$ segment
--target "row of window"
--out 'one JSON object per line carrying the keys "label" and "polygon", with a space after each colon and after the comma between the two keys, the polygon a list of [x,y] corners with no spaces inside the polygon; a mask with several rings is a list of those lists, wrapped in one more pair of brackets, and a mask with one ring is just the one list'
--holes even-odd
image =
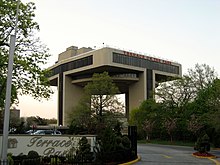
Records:
{"label": "row of window", "polygon": [[128,73],[124,74],[116,74],[111,77],[122,78],[137,78],[138,77],[137,74],[131,73]]}
{"label": "row of window", "polygon": [[[126,55],[113,52],[113,62],[128,65],[145,68],[152,70],[157,70],[170,73],[179,74],[179,67],[177,66],[172,65],[149,60],[132,56],[128,56]],[[91,55],[77,60],[66,63],[56,67],[53,69],[52,70],[51,76],[64,72],[70,70],[86,66],[94,64],[93,63],[93,56]]]}
{"label": "row of window", "polygon": [[70,70],[86,66],[94,64],[93,63],[93,59],[92,55],[87,57],[86,57],[73,61],[66,63],[56,67],[53,69],[52,70],[52,74],[51,76],[64,72]]}
{"label": "row of window", "polygon": [[125,55],[113,52],[113,62],[128,65],[139,67],[146,68],[152,70],[157,70],[165,72],[173,73],[175,74],[179,74],[179,67],[177,66],[172,65],[168,64],[160,63],[161,62],[151,61],[146,59],[130,56]]}

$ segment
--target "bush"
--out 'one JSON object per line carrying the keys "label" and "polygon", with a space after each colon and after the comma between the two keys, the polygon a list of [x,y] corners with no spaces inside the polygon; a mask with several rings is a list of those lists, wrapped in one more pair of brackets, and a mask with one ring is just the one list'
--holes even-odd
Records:
{"label": "bush", "polygon": [[220,148],[220,133],[217,134],[216,132],[213,139],[213,143],[214,147]]}
{"label": "bush", "polygon": [[198,138],[197,143],[196,141],[194,149],[200,152],[200,153],[204,153],[210,151],[210,147],[209,138],[207,134],[203,135],[203,136]]}
{"label": "bush", "polygon": [[98,142],[98,147],[95,148],[96,158],[96,164],[114,163],[116,164],[126,162],[132,160],[135,156],[132,155],[131,144],[131,142],[128,136],[122,136],[113,131],[111,128],[107,128],[105,129],[104,129],[100,137],[99,144]]}
{"label": "bush", "polygon": [[51,157],[50,164],[51,165],[56,165],[60,163],[61,163],[61,161],[58,156],[53,156],[55,157]]}
{"label": "bush", "polygon": [[127,137],[129,136],[123,136],[122,139],[122,144],[125,149],[127,149],[131,148],[131,142],[129,138]]}
{"label": "bush", "polygon": [[27,154],[27,158],[22,160],[22,165],[39,165],[41,161],[39,154],[35,151],[29,151],[28,156]]}
{"label": "bush", "polygon": [[14,161],[12,157],[12,153],[8,153],[7,155],[8,165],[14,165]]}
{"label": "bush", "polygon": [[35,151],[31,150],[33,151],[29,151],[28,154],[28,158],[38,158],[39,156],[39,154]]}
{"label": "bush", "polygon": [[93,158],[94,160],[93,153],[91,151],[91,147],[86,137],[82,137],[79,142],[79,147],[77,151],[76,149],[76,154],[74,158],[76,160],[74,161],[85,162],[92,162]]}

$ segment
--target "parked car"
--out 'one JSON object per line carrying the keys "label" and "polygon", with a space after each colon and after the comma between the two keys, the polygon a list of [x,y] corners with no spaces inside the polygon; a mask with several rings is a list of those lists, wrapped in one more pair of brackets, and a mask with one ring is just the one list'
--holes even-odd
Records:
{"label": "parked car", "polygon": [[57,130],[38,130],[35,132],[30,134],[33,135],[61,135],[61,132]]}
{"label": "parked car", "polygon": [[36,130],[31,129],[31,130],[26,131],[25,134],[33,134]]}

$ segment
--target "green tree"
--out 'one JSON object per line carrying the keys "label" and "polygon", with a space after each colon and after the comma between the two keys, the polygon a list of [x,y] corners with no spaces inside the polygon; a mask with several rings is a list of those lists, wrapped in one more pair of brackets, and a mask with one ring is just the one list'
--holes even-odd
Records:
{"label": "green tree", "polygon": [[26,120],[26,125],[28,129],[35,127],[33,126],[42,125],[47,125],[48,123],[47,119],[43,118],[42,118],[38,116],[34,117],[36,116],[29,116],[31,117],[27,117]]}
{"label": "green tree", "polygon": [[200,122],[204,127],[203,131],[207,133],[210,138],[210,140],[212,140],[216,146],[220,145],[220,126],[219,121],[220,115],[220,81],[219,79],[215,79],[214,81],[205,88],[199,91],[198,95],[194,102],[193,103],[193,108],[192,110],[195,115],[200,119]]}
{"label": "green tree", "polygon": [[177,126],[176,127],[177,123],[176,125],[177,121],[177,119],[175,118],[167,117],[169,118],[165,118],[163,122],[163,126],[166,130],[170,137],[170,140],[172,143],[173,139],[173,133]]}
{"label": "green tree", "polygon": [[78,134],[87,133],[94,133],[94,122],[93,117],[89,104],[83,99],[82,99],[77,106],[74,107],[72,112],[70,114],[69,112],[68,122],[70,126],[69,130],[71,134],[72,133]]}
{"label": "green tree", "polygon": [[197,137],[198,135],[198,133],[203,126],[203,124],[200,120],[199,122],[199,118],[195,116],[197,115],[193,114],[188,122],[188,124],[187,129],[191,132]]}
{"label": "green tree", "polygon": [[123,106],[122,104],[116,96],[117,93],[119,93],[119,91],[117,87],[113,82],[113,81],[106,71],[102,73],[95,73],[92,78],[92,82],[89,82],[85,87],[85,93],[88,97],[89,100],[91,104],[91,109],[94,114],[95,114],[101,121],[103,117],[102,117],[105,113],[110,112],[115,113],[115,114],[119,112],[119,113],[123,111]]}
{"label": "green tree", "polygon": [[[52,92],[50,88],[49,82],[46,76],[49,72],[41,67],[45,65],[49,56],[48,50],[45,45],[42,44],[36,34],[39,30],[39,26],[37,22],[34,21],[35,14],[34,12],[36,8],[34,3],[32,2],[25,4],[21,2],[19,8],[18,25],[16,39],[16,45],[14,59],[14,65],[12,81],[12,104],[17,100],[18,93],[20,95],[27,94],[32,96],[36,99],[44,98],[48,98]],[[5,94],[7,71],[7,67],[9,50],[9,46],[10,34],[14,33],[15,28],[16,16],[16,12],[17,2],[13,0],[0,0],[0,108],[4,107]]]}
{"label": "green tree", "polygon": [[183,76],[182,78],[178,78],[175,80],[167,82],[161,83],[159,87],[156,89],[155,94],[159,101],[165,104],[164,105],[172,109],[177,108],[176,110],[184,111],[187,107],[189,102],[192,102],[197,96],[200,90],[207,88],[209,84],[210,84],[217,78],[217,74],[214,69],[205,64],[198,65],[197,63],[194,68],[188,69],[188,73]]}
{"label": "green tree", "polygon": [[[198,132],[201,126],[207,126],[209,118],[206,112],[214,108],[214,96],[210,99],[207,99],[207,95],[212,96],[209,94],[210,90],[210,85],[213,85],[213,83],[217,77],[217,75],[213,69],[205,64],[200,65],[196,64],[194,68],[188,70],[188,73],[181,78],[172,81],[161,83],[157,89],[156,88],[155,94],[158,99],[162,105],[163,114],[163,118],[167,126],[173,120],[175,120],[175,126],[177,131],[180,136],[188,133],[185,131],[189,131],[193,133]],[[190,117],[194,116],[197,121],[191,121],[194,119]],[[203,93],[207,90],[206,94],[201,95],[201,91]],[[190,125],[189,124],[189,118],[191,118]],[[195,130],[195,124],[198,130]],[[215,109],[219,106],[216,104]],[[213,105],[211,109],[211,104]],[[217,91],[217,89],[214,90]],[[211,100],[213,101],[207,101]]]}
{"label": "green tree", "polygon": [[189,101],[190,102],[194,97],[195,93],[192,89],[191,80],[188,76],[183,76],[182,78],[178,78],[175,80],[167,82],[161,83],[159,87],[156,89],[155,93],[156,97],[166,108],[179,110],[183,111],[186,107]]}
{"label": "green tree", "polygon": [[44,118],[42,118],[38,116],[36,116],[34,120],[34,122],[38,125],[47,125],[48,124],[48,120]]}
{"label": "green tree", "polygon": [[93,153],[91,151],[91,146],[88,142],[88,139],[86,137],[82,137],[79,141],[79,147],[76,151],[76,155],[74,157],[75,161],[80,162],[92,162],[93,158],[94,160]]}
{"label": "green tree", "polygon": [[[146,138],[144,139],[149,139],[152,132],[156,132],[157,130],[161,128],[162,125],[161,124],[161,104],[154,102],[156,101],[152,99],[148,99],[148,100],[143,101],[139,107],[135,109],[133,109],[130,113],[129,124],[132,125],[136,125],[137,127],[138,134],[139,136],[143,136]],[[153,130],[154,127],[154,131]],[[146,134],[143,134],[144,133]]]}
{"label": "green tree", "polygon": [[46,119],[48,124],[57,124],[57,119],[53,118],[51,119]]}
{"label": "green tree", "polygon": [[92,78],[92,81],[87,84],[84,88],[84,95],[81,99],[78,105],[74,107],[72,112],[69,115],[69,124],[73,130],[82,131],[88,131],[94,133],[94,130],[97,134],[101,130],[106,127],[110,127],[113,129],[118,123],[118,118],[124,117],[122,113],[124,108],[123,104],[119,100],[115,95],[120,92],[117,87],[113,82],[111,78],[106,71],[103,73],[95,73]]}
{"label": "green tree", "polygon": [[206,64],[196,64],[194,68],[192,68],[188,69],[188,71],[187,76],[191,79],[192,85],[197,92],[201,91],[200,90],[205,88],[210,84],[217,78],[217,74],[215,70],[208,65]]}
{"label": "green tree", "polygon": [[143,122],[143,129],[146,133],[147,134],[146,139],[148,141],[152,140],[151,139],[151,134],[153,131],[155,123],[155,121],[147,119]]}

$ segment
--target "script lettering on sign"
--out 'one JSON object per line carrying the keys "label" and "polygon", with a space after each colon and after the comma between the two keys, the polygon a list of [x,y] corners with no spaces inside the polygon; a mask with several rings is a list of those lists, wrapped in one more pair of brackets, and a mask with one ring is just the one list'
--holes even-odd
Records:
{"label": "script lettering on sign", "polygon": [[[80,138],[77,138],[69,137],[69,139],[65,140],[66,139],[58,140],[46,139],[41,136],[36,136],[32,138],[31,138],[28,144],[27,143],[27,147],[31,147],[38,148],[38,147],[45,148],[43,152],[44,155],[46,156],[53,155],[64,156],[68,153],[70,149],[75,149],[77,146]],[[63,148],[63,147],[67,150],[59,150],[59,148]]]}

